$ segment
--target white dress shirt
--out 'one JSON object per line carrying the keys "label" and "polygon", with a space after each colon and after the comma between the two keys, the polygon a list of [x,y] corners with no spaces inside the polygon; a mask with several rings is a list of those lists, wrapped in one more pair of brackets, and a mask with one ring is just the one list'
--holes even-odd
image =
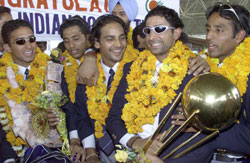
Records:
{"label": "white dress shirt", "polygon": [[30,66],[26,67],[24,67],[20,65],[18,65],[19,71],[23,76],[24,81],[26,77],[25,74],[26,69],[30,70]]}
{"label": "white dress shirt", "polygon": [[[156,130],[158,126],[159,122],[159,114],[161,113],[159,113],[155,116],[155,120],[153,124],[146,124],[142,126],[143,132],[139,132],[138,135],[139,136],[143,139],[150,137]],[[130,134],[128,133],[126,134],[121,138],[119,142],[124,146],[127,148],[128,148],[127,143],[134,135],[135,137],[135,134]],[[162,65],[162,63],[157,60],[156,63],[156,69],[154,75],[154,77],[158,76],[159,71]]]}

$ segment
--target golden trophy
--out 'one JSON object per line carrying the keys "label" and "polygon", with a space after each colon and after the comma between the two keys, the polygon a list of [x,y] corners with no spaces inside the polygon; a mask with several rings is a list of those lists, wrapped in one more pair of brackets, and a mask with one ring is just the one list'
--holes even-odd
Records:
{"label": "golden trophy", "polygon": [[154,134],[149,138],[144,148],[145,153],[149,147],[160,131],[182,97],[182,106],[184,110],[184,116],[186,117],[186,121],[175,131],[169,137],[169,134],[175,126],[173,125],[171,126],[161,140],[167,139],[159,149],[154,154],[159,155],[162,150],[166,148],[177,135],[180,134],[187,125],[191,125],[200,130],[187,140],[174,149],[169,153],[163,157],[163,159],[167,158],[174,154],[179,149],[188,143],[202,132],[211,132],[211,134],[181,152],[172,158],[178,158],[192,150],[218,134],[222,130],[228,127],[234,123],[238,116],[240,110],[241,100],[239,91],[235,85],[229,80],[223,76],[217,73],[207,73],[194,77],[186,86],[183,92],[179,94],[166,114],[160,123]]}

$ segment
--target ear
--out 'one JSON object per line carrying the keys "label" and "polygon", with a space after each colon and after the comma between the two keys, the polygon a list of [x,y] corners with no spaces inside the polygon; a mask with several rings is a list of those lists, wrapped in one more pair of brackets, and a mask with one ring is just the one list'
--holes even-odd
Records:
{"label": "ear", "polygon": [[175,41],[178,40],[181,34],[182,30],[181,28],[178,28],[174,29],[174,37]]}
{"label": "ear", "polygon": [[240,30],[236,35],[235,37],[237,45],[241,43],[244,39],[246,34],[246,31],[244,30]]}
{"label": "ear", "polygon": [[96,49],[100,49],[100,42],[96,39],[95,38],[94,46]]}
{"label": "ear", "polygon": [[4,50],[5,50],[9,53],[11,53],[11,48],[9,44],[4,44],[3,46]]}

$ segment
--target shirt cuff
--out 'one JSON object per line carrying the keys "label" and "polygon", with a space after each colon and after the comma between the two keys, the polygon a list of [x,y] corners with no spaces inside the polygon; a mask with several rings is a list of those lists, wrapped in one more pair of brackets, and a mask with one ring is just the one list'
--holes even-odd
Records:
{"label": "shirt cuff", "polygon": [[130,134],[129,133],[125,134],[120,140],[119,143],[123,145],[125,147],[129,149],[130,149],[127,145],[127,143],[131,138],[135,136],[135,134]]}
{"label": "shirt cuff", "polygon": [[87,148],[96,148],[95,139],[94,134],[91,134],[91,135],[87,137],[82,140],[83,147],[86,149]]}
{"label": "shirt cuff", "polygon": [[11,158],[6,160],[2,163],[16,162],[15,161],[15,159],[14,158]]}
{"label": "shirt cuff", "polygon": [[78,139],[79,138],[77,130],[73,130],[69,132],[69,135],[70,139],[77,138]]}

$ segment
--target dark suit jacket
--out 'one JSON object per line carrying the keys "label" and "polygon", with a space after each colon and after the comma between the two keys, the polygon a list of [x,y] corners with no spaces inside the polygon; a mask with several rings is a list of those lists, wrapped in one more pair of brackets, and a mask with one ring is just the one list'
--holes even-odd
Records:
{"label": "dark suit jacket", "polygon": [[81,117],[79,121],[77,122],[81,124],[82,125],[78,125],[78,132],[80,136],[81,134],[81,140],[88,136],[92,134],[94,134],[94,125],[93,120],[90,119],[87,109],[87,97],[85,92],[86,90],[86,86],[84,85],[77,85],[76,92],[75,101],[75,105],[77,109],[81,114]]}
{"label": "dark suit jacket", "polygon": [[5,132],[2,128],[1,123],[0,125],[0,162],[4,162],[5,160],[13,158],[14,159],[16,159],[16,154],[14,150],[12,148],[10,143],[6,140],[6,136]]}
{"label": "dark suit jacket", "polygon": [[92,133],[92,130],[90,129],[87,130],[87,133],[86,131],[82,132],[79,132],[79,130],[83,130],[82,129],[85,125],[82,119],[86,119],[84,118],[88,117],[86,112],[82,111],[82,109],[78,109],[79,107],[78,105],[78,107],[74,104],[71,101],[69,95],[68,85],[66,81],[64,76],[64,72],[62,72],[62,81],[61,85],[63,93],[68,97],[68,102],[64,105],[61,107],[66,114],[66,121],[68,132],[72,131],[73,130],[78,130],[78,134],[80,139],[81,140],[88,136]]}
{"label": "dark suit jacket", "polygon": [[241,111],[239,117],[240,122],[239,124],[235,124],[230,128],[225,131],[222,131],[216,139],[216,147],[220,149],[225,149],[230,152],[250,155],[250,76],[248,76],[248,81],[247,83],[248,85],[246,93],[243,96],[243,101],[241,105]]}
{"label": "dark suit jacket", "polygon": [[[127,132],[127,130],[124,123],[121,118],[122,112],[123,107],[125,103],[127,103],[126,99],[124,97],[127,92],[126,91],[126,90],[128,86],[126,79],[127,74],[130,70],[131,63],[124,65],[124,75],[116,92],[113,99],[113,104],[109,113],[109,116],[106,121],[107,127],[107,128],[111,133],[115,141],[115,143],[119,143],[119,141]],[[195,162],[208,162],[210,159],[213,153],[213,149],[214,141],[208,141],[210,142],[206,142],[203,146],[197,148],[191,152],[178,159],[169,159],[163,160],[166,162],[190,162],[194,163]],[[181,133],[175,141],[163,151],[160,155],[160,157],[164,156],[168,153],[178,145],[189,138],[189,137],[194,134],[188,133]],[[177,94],[182,91],[187,83],[193,76],[189,75],[188,75],[183,79],[182,83],[179,88],[176,92]],[[169,104],[163,108],[160,113],[160,120],[161,120],[168,110],[171,104]],[[162,130],[164,130],[170,127],[171,125],[171,117],[166,123]],[[195,138],[192,142],[196,142],[202,138],[203,138],[207,135],[202,134],[201,135]],[[179,153],[178,151],[181,151],[187,147],[184,147],[177,151],[177,153]],[[191,145],[186,145],[189,146]]]}

